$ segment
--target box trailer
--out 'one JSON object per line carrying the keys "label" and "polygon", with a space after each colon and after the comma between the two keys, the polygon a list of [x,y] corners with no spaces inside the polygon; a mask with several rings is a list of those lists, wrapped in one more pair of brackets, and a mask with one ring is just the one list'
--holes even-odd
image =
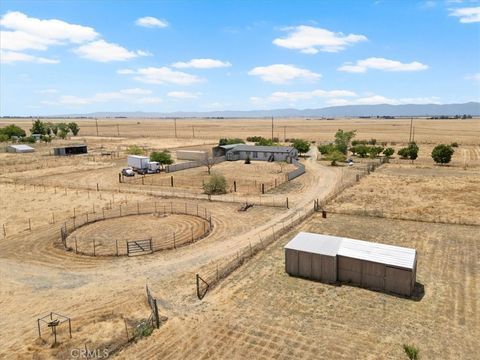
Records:
{"label": "box trailer", "polygon": [[135,171],[140,174],[151,173],[156,173],[160,172],[160,164],[157,162],[152,162],[148,157],[144,156],[133,155],[129,155],[127,159],[127,163],[129,167],[130,167]]}

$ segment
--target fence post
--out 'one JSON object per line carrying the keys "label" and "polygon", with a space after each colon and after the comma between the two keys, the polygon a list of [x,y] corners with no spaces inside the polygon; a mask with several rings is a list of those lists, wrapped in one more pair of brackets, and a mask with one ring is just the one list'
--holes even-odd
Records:
{"label": "fence post", "polygon": [[119,256],[118,251],[118,240],[115,240],[116,246],[116,256]]}
{"label": "fence post", "polygon": [[96,256],[96,250],[95,237],[93,240],[93,255]]}
{"label": "fence post", "polygon": [[174,187],[174,180],[172,175],[170,179],[171,181],[171,187]]}
{"label": "fence post", "polygon": [[176,249],[176,241],[175,232],[173,232],[173,241],[174,249]]}
{"label": "fence post", "polygon": [[265,194],[265,188],[263,182],[261,185],[261,190],[262,194]]}
{"label": "fence post", "polygon": [[28,222],[29,220],[29,230],[31,231],[32,230],[31,227],[31,219],[29,218]]}
{"label": "fence post", "polygon": [[137,200],[137,215],[139,215],[139,203]]}
{"label": "fence post", "polygon": [[77,254],[78,253],[77,240],[76,234],[74,238],[75,242],[75,253]]}
{"label": "fence post", "polygon": [[4,223],[3,225],[3,232],[5,238],[6,236],[6,228]]}
{"label": "fence post", "polygon": [[287,196],[286,199],[286,208],[289,209],[289,200]]}
{"label": "fence post", "polygon": [[237,190],[236,181],[233,182],[234,188],[234,192],[238,191]]}

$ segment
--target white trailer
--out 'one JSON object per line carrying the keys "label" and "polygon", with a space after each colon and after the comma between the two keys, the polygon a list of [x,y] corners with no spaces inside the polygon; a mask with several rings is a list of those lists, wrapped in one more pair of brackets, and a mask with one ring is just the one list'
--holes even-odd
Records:
{"label": "white trailer", "polygon": [[127,159],[128,166],[132,168],[135,171],[140,174],[151,173],[156,173],[160,172],[160,164],[157,162],[152,162],[148,157],[144,156],[133,155],[129,155]]}

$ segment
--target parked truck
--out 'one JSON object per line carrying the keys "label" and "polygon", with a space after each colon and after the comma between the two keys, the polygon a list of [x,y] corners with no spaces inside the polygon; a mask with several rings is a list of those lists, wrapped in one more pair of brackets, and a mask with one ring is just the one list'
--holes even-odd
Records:
{"label": "parked truck", "polygon": [[130,167],[136,172],[140,174],[153,173],[160,173],[160,163],[151,161],[148,157],[144,156],[133,155],[129,155],[127,159],[128,165]]}

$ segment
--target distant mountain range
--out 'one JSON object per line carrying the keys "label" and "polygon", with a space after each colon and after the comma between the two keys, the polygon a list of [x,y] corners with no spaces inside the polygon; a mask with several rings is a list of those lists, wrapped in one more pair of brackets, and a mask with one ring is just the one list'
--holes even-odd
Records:
{"label": "distant mountain range", "polygon": [[133,112],[100,112],[80,114],[54,115],[61,117],[95,117],[99,118],[114,117],[143,118],[160,118],[164,117],[173,118],[191,117],[234,118],[284,117],[303,117],[326,118],[344,117],[393,116],[399,117],[422,116],[452,116],[465,114],[475,116],[480,116],[480,102],[469,102],[458,104],[415,104],[393,105],[384,104],[374,105],[354,105],[336,106],[313,109],[301,109],[303,110],[289,108],[283,109],[239,111],[219,111],[197,112],[143,112],[139,111]]}

